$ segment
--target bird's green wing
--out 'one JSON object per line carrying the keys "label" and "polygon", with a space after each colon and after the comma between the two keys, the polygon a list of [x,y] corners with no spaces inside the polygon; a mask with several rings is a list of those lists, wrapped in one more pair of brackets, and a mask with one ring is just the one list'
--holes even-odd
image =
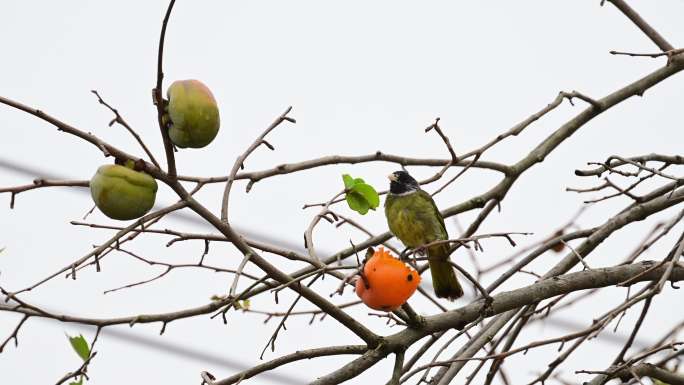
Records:
{"label": "bird's green wing", "polygon": [[417,192],[424,200],[429,201],[433,211],[435,217],[437,217],[441,226],[441,230],[445,240],[448,236],[445,225],[444,220],[431,195],[423,190],[420,190]]}

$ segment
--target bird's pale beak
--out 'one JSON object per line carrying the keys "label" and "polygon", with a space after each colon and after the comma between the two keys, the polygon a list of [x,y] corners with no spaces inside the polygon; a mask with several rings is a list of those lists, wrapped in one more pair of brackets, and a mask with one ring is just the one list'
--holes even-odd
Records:
{"label": "bird's pale beak", "polygon": [[393,172],[392,174],[390,174],[386,177],[391,181],[396,182],[398,178],[397,177]]}

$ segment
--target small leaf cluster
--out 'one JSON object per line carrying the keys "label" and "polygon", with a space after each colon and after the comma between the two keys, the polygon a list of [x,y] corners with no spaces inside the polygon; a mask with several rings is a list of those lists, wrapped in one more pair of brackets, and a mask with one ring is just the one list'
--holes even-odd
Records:
{"label": "small leaf cluster", "polygon": [[379,195],[373,187],[360,178],[353,178],[347,174],[343,174],[342,177],[344,183],[346,195],[345,199],[351,209],[363,215],[364,215],[370,210],[374,210],[378,207],[380,202]]}
{"label": "small leaf cluster", "polygon": [[[85,362],[90,358],[91,353],[90,348],[85,338],[81,335],[75,337],[71,337],[67,335],[67,337],[73,349],[80,358]],[[70,385],[82,385],[83,383],[84,376],[80,376],[78,382],[70,382]]]}

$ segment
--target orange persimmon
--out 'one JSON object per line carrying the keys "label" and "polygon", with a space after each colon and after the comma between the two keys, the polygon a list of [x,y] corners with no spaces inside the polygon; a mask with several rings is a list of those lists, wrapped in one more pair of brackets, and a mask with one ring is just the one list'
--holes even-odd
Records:
{"label": "orange persimmon", "polygon": [[363,271],[364,277],[360,277],[356,282],[356,293],[368,307],[376,310],[387,311],[395,310],[405,303],[415,291],[422,278],[417,271],[393,256],[386,250],[381,247],[366,262]]}

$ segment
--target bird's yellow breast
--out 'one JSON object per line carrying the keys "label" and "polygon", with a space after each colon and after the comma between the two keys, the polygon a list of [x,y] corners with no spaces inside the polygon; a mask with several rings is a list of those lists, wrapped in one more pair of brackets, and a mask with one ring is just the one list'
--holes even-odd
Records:
{"label": "bird's yellow breast", "polygon": [[426,202],[416,193],[403,196],[396,196],[390,195],[386,198],[385,209],[389,227],[391,232],[400,239],[405,246],[414,248],[436,240],[446,239],[447,235],[442,226],[440,220],[436,216],[431,202]]}

